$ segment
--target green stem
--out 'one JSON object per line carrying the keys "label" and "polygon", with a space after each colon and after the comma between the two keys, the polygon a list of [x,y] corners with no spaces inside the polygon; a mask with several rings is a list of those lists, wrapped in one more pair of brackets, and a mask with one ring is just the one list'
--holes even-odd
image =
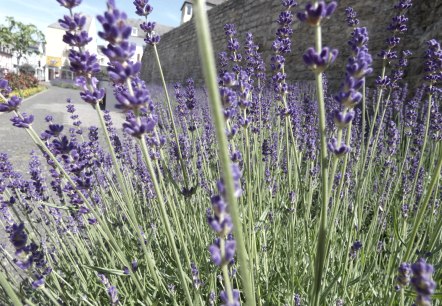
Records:
{"label": "green stem", "polygon": [[186,298],[189,305],[193,305],[186,279],[186,276],[183,270],[179,254],[176,246],[174,237],[168,216],[167,214],[164,199],[163,201],[162,191],[158,182],[147,147],[145,138],[141,136],[141,145],[143,156],[146,162],[149,174],[153,183],[157,198],[159,203],[160,213],[161,220],[165,227],[168,240],[169,243],[172,248],[173,253],[178,266],[179,274],[182,285],[185,292]]}
{"label": "green stem", "polygon": [[175,124],[172,107],[171,105],[170,98],[168,93],[167,86],[163,72],[158,52],[156,45],[154,44],[153,46],[156,59],[162,83],[166,98],[168,114],[169,115],[172,126],[174,133],[175,140],[177,145],[179,161],[183,175],[186,188],[189,188],[189,178],[186,166],[182,157],[182,154],[179,141],[178,132]]}
{"label": "green stem", "polygon": [[[326,121],[324,100],[323,85],[322,72],[317,72],[315,77],[318,101],[319,119],[319,132],[321,140],[321,178],[322,182],[321,187],[322,201],[320,223],[316,251],[314,284],[312,294],[312,306],[318,306],[320,301],[319,297],[321,289],[321,285],[326,252],[328,223],[327,216],[328,198],[328,164],[326,134]],[[315,27],[315,37],[316,39],[315,44],[317,52],[321,52],[322,46],[322,41],[321,26],[319,25]]]}
{"label": "green stem", "polygon": [[19,306],[23,305],[16,293],[6,278],[6,277],[3,272],[3,271],[0,270],[0,284],[3,288],[8,296],[9,296],[10,300],[14,306]]}
{"label": "green stem", "polygon": [[420,156],[418,166],[413,183],[412,191],[411,191],[410,195],[414,195],[415,189],[417,185],[417,182],[419,178],[420,169],[421,169],[423,163],[425,151],[427,143],[430,124],[431,111],[432,105],[432,96],[430,93],[428,96],[428,107],[427,109],[425,131],[423,144],[421,148]]}
{"label": "green stem", "polygon": [[239,267],[239,271],[245,291],[246,305],[254,305],[256,304],[251,275],[248,254],[245,246],[242,226],[239,209],[234,194],[234,184],[230,165],[231,163],[228,148],[228,142],[225,134],[224,117],[221,106],[221,100],[217,82],[215,61],[210,31],[207,14],[205,7],[205,1],[200,0],[196,0],[195,11],[195,19],[201,63],[207,88],[209,93],[212,116],[214,121],[218,143],[219,154],[223,176],[225,184],[228,204],[234,227],[234,234],[238,247]]}
{"label": "green stem", "polygon": [[403,259],[404,263],[405,262],[409,261],[411,253],[412,253],[413,247],[417,232],[422,222],[427,211],[427,207],[432,195],[434,189],[438,182],[442,168],[442,145],[439,149],[439,160],[435,170],[433,173],[433,176],[425,198],[423,203],[417,207],[419,207],[419,211],[414,223],[412,233],[409,238],[408,243],[407,250]]}

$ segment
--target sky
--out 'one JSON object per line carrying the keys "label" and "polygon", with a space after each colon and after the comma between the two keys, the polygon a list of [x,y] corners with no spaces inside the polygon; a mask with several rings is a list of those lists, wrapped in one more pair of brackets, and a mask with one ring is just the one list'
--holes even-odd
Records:
{"label": "sky", "polygon": [[[0,24],[5,24],[5,16],[12,16],[17,20],[27,24],[31,23],[35,25],[44,32],[45,28],[67,14],[68,10],[60,6],[56,0],[0,0]],[[148,17],[149,20],[162,24],[172,26],[178,26],[180,23],[181,14],[180,10],[183,0],[150,0],[149,3],[153,6],[154,10]],[[79,7],[74,8],[74,12],[81,12],[93,16],[101,15],[106,9],[106,0],[83,0]],[[134,12],[133,0],[115,0],[117,8],[126,12],[130,18],[140,18]],[[101,26],[97,22],[97,29],[101,31]]]}

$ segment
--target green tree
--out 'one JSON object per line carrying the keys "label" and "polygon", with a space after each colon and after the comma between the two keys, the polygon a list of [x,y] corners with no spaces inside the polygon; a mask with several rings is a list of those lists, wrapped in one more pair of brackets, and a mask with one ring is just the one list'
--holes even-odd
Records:
{"label": "green tree", "polygon": [[32,24],[25,24],[19,21],[17,21],[12,17],[6,17],[6,25],[0,25],[0,45],[8,45],[11,50],[15,53],[17,60],[17,67],[19,67],[21,59],[26,56],[34,53],[39,54],[40,52],[38,47],[40,43],[45,44],[45,37],[43,33],[36,26]]}

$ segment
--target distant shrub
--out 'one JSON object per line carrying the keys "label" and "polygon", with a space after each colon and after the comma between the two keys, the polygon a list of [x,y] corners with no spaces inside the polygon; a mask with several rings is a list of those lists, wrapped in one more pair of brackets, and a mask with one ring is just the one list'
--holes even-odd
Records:
{"label": "distant shrub", "polygon": [[9,87],[10,85],[13,90],[22,90],[35,87],[38,87],[39,83],[38,79],[32,75],[25,73],[18,74],[16,73],[8,73],[8,74],[5,78],[9,83]]}
{"label": "distant shrub", "polygon": [[30,75],[34,75],[35,71],[35,69],[32,65],[28,64],[24,64],[19,67],[20,73],[28,74]]}

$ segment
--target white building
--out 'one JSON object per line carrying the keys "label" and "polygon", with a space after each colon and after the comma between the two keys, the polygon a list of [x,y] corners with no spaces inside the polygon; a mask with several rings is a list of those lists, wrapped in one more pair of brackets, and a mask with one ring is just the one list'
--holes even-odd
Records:
{"label": "white building", "polygon": [[[43,69],[44,61],[44,47],[43,43],[39,43],[39,44],[30,48],[29,52],[33,53],[23,55],[19,62],[20,66],[27,64],[33,67],[35,77],[41,81],[44,80],[44,67]],[[0,78],[11,72],[18,72],[17,61],[17,55],[6,45],[0,45]]]}
{"label": "white building", "polygon": [[[182,24],[192,19],[193,13],[193,0],[185,0],[181,8],[181,24]],[[206,9],[209,10],[214,7],[221,4],[227,0],[206,0]]]}
{"label": "white building", "polygon": [[46,58],[44,54],[45,52],[43,43],[40,43],[37,45],[30,48],[34,51],[32,54],[24,56],[21,61],[20,65],[27,64],[31,66],[35,69],[35,73],[34,74],[37,79],[41,81],[45,80],[44,62]]}
{"label": "white building", "polygon": [[[68,58],[69,54],[70,46],[63,42],[63,35],[65,34],[66,30],[61,27],[57,21],[47,27],[45,32],[46,44],[45,49],[46,60],[44,68],[45,68],[45,80],[52,80],[57,78],[66,79],[73,79],[73,74],[69,69],[69,62]],[[86,16],[86,23],[84,29],[92,39],[90,43],[86,45],[85,50],[86,50],[93,54],[97,54],[97,29],[95,19],[90,16]]]}
{"label": "white building", "polygon": [[9,72],[13,71],[14,67],[13,54],[12,52],[7,45],[0,45],[0,77],[2,77],[8,73]]}

